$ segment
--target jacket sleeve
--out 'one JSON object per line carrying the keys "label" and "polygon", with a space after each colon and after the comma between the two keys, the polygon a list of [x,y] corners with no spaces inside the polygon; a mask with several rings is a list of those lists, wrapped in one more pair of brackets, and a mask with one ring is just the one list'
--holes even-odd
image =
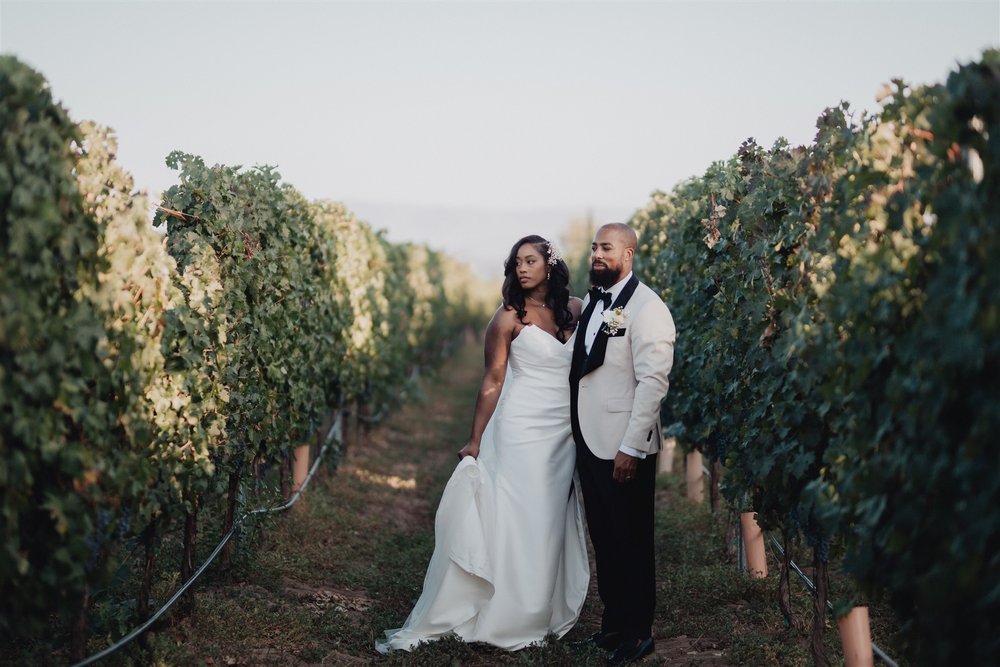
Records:
{"label": "jacket sleeve", "polygon": [[631,347],[636,385],[629,425],[620,444],[648,453],[658,440],[652,432],[657,427],[661,401],[667,395],[669,387],[669,374],[672,368],[675,337],[675,326],[668,307],[657,297],[648,300],[635,314],[631,326]]}

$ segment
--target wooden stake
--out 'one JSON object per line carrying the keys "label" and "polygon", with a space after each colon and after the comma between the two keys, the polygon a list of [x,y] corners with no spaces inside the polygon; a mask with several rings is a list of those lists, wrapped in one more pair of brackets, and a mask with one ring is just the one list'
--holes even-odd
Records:
{"label": "wooden stake", "polygon": [[658,466],[658,473],[670,473],[673,469],[673,463],[676,445],[676,438],[666,438],[663,443],[663,448],[659,455]]}
{"label": "wooden stake", "polygon": [[686,497],[698,503],[704,502],[704,477],[702,467],[702,453],[696,450],[686,454]]}
{"label": "wooden stake", "polygon": [[874,667],[874,661],[870,630],[868,607],[853,607],[848,614],[838,619],[838,627],[843,649],[846,667]]}
{"label": "wooden stake", "polygon": [[[310,459],[310,450],[311,448],[309,444],[304,444],[295,448],[293,455],[293,477],[292,494],[300,490],[308,474]],[[301,497],[294,507],[303,507]]]}
{"label": "wooden stake", "polygon": [[755,512],[744,512],[740,514],[741,527],[748,571],[752,578],[767,578],[767,565],[763,533],[755,518]]}

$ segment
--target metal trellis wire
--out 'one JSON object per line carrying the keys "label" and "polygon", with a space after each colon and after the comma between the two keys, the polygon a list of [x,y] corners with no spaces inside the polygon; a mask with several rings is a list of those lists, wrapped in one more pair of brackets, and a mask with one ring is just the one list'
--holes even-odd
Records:
{"label": "metal trellis wire", "polygon": [[[737,525],[736,533],[737,537],[738,567],[740,572],[746,572],[748,568],[746,559],[745,546],[743,540],[741,527]],[[789,566],[811,592],[814,596],[817,592],[815,585],[793,560],[789,560]],[[890,667],[898,667],[897,663],[890,658],[882,649],[872,642],[873,654]],[[777,539],[769,533],[767,536],[772,545],[779,553],[783,560],[785,552]],[[702,465],[703,474],[708,478],[712,475],[706,466]],[[831,601],[827,599],[826,604],[829,611],[833,612],[834,608]]]}
{"label": "metal trellis wire", "polygon": [[[797,565],[794,561],[789,560],[789,565],[792,570],[803,582],[810,591],[815,595],[816,593],[816,587],[808,577]],[[898,667],[897,663],[894,661],[873,642],[872,643],[873,653],[890,667]],[[769,534],[768,538],[774,548],[778,551],[782,558],[784,558],[784,550],[778,541],[774,536]],[[826,604],[828,609],[833,613],[834,609],[831,601],[827,599]]]}
{"label": "metal trellis wire", "polygon": [[244,513],[236,520],[208,557],[186,582],[176,591],[170,599],[147,620],[115,643],[77,663],[72,667],[83,667],[91,664],[114,653],[141,635],[161,617],[193,584],[214,560],[235,533],[238,527],[248,518],[255,515],[277,512],[287,510],[295,504],[307,487],[323,459],[326,452],[334,441],[342,441],[342,410],[338,410],[336,419],[326,435],[323,445],[301,486],[284,504],[273,507],[258,508]]}

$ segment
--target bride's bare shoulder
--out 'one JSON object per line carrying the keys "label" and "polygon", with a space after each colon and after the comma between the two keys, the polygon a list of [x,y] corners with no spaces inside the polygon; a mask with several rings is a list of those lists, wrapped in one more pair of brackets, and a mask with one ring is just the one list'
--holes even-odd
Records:
{"label": "bride's bare shoulder", "polygon": [[518,319],[516,311],[513,307],[501,305],[495,312],[487,328],[497,333],[512,333],[518,324]]}
{"label": "bride's bare shoulder", "polygon": [[574,322],[578,320],[581,314],[583,307],[583,302],[580,298],[571,296],[569,300],[568,306],[572,315],[572,321]]}
{"label": "bride's bare shoulder", "polygon": [[516,318],[516,312],[501,306],[493,315],[485,331],[485,343],[488,356],[493,354],[493,358],[501,358],[506,359],[506,353],[517,334],[519,323]]}

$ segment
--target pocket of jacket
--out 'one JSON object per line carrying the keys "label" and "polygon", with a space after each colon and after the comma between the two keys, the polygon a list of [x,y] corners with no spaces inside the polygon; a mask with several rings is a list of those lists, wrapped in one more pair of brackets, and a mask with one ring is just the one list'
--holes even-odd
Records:
{"label": "pocket of jacket", "polygon": [[633,398],[629,397],[630,398],[622,398],[608,399],[606,406],[607,412],[631,412],[633,407]]}

